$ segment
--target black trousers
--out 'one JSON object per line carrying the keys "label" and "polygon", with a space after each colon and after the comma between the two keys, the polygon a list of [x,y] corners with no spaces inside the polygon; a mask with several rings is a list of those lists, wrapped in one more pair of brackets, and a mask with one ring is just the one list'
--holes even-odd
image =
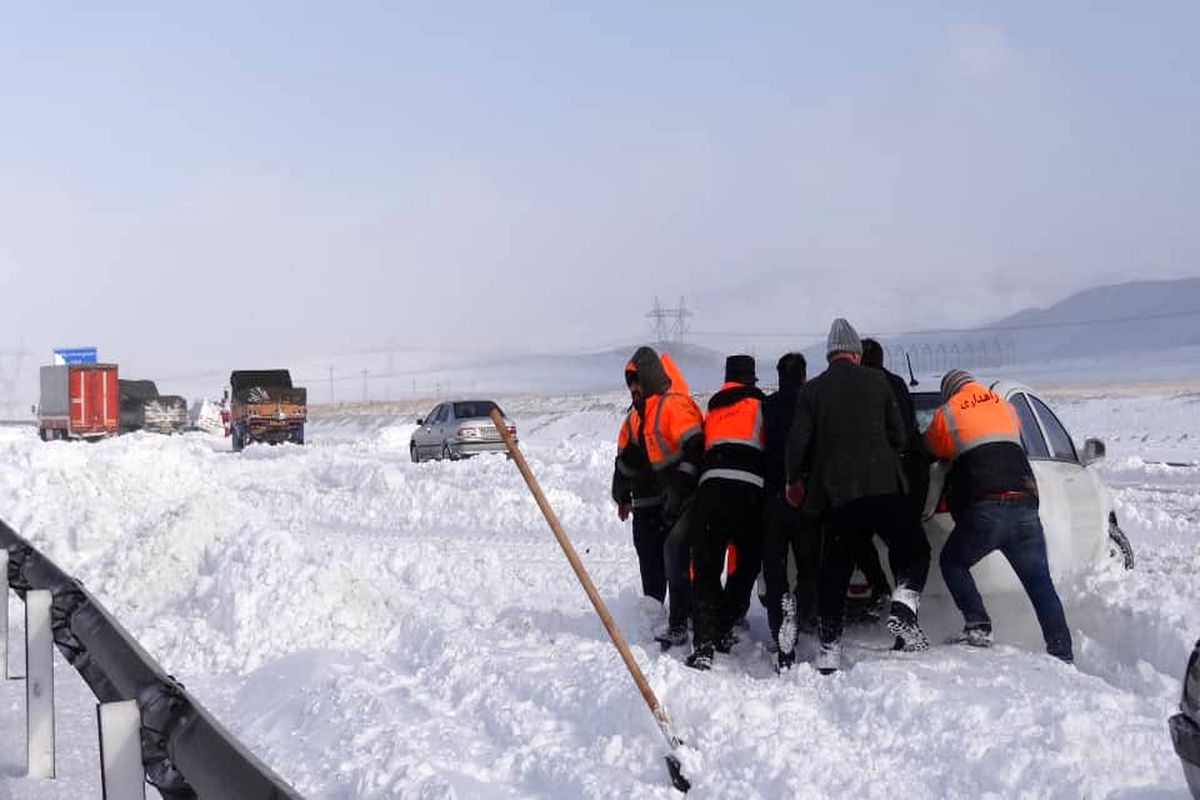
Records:
{"label": "black trousers", "polygon": [[635,549],[637,553],[643,594],[661,602],[665,601],[667,584],[664,557],[664,547],[667,531],[664,527],[661,504],[632,509],[632,530]]}
{"label": "black trousers", "polygon": [[[904,453],[901,457],[902,466],[906,479],[908,488],[904,495],[904,505],[908,518],[908,524],[914,527],[927,542],[922,523],[922,517],[930,481],[930,462],[924,455],[917,453]],[[892,589],[882,567],[872,538],[866,538],[857,549],[856,565],[864,574],[874,593],[889,593]],[[897,566],[889,551],[889,565],[894,576],[897,571]]]}
{"label": "black trousers", "polygon": [[[763,559],[762,566],[767,595],[766,604],[769,627],[773,638],[777,641],[783,614],[781,605],[783,596],[794,589],[796,595],[798,616],[802,619],[809,619],[816,610],[820,547],[819,523],[816,517],[804,513],[788,504],[783,495],[775,493],[765,499],[762,518]],[[789,585],[788,568],[789,554],[794,559],[797,571],[795,587]]]}
{"label": "black trousers", "polygon": [[[696,646],[712,645],[748,611],[761,563],[761,523],[762,489],[749,483],[730,479],[710,479],[700,484],[697,509],[699,524],[691,545],[695,573],[693,588],[695,602],[694,633]],[[736,564],[722,588],[721,576],[729,543],[736,547]]]}
{"label": "black trousers", "polygon": [[824,643],[838,639],[842,635],[845,598],[857,554],[874,533],[880,535],[889,549],[889,559],[898,585],[919,593],[923,591],[930,566],[931,552],[926,538],[918,522],[914,525],[906,498],[898,493],[856,499],[840,507],[827,511],[824,516],[818,606],[820,621],[820,638]]}
{"label": "black trousers", "polygon": [[685,627],[692,614],[692,584],[690,569],[691,544],[696,515],[696,503],[694,496],[685,500],[679,517],[671,523],[667,529],[663,550],[665,571],[669,589],[669,624],[671,628]]}

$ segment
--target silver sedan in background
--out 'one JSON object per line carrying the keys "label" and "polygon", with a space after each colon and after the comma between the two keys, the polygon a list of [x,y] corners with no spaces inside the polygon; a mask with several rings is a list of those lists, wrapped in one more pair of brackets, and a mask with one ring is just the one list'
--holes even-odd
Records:
{"label": "silver sedan in background", "polygon": [[[410,446],[411,460],[415,463],[426,460],[443,459],[455,460],[481,453],[506,451],[505,445],[490,416],[492,409],[500,409],[495,402],[488,400],[447,401],[436,406],[425,416],[417,420],[418,427],[411,437]],[[508,431],[515,441],[517,434],[516,428],[500,410]]]}

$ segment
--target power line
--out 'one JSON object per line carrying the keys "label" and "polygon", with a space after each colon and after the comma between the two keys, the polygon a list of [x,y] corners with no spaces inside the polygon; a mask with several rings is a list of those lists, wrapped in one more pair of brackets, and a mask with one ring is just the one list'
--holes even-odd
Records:
{"label": "power line", "polygon": [[[877,336],[910,336],[930,334],[970,334],[985,335],[996,332],[1080,327],[1200,316],[1200,309],[1186,311],[1133,315],[1118,317],[1084,320],[1003,325],[991,325],[968,328],[941,328],[883,331],[864,329]],[[753,338],[823,338],[827,332],[760,332],[738,331],[691,331],[694,336]]]}

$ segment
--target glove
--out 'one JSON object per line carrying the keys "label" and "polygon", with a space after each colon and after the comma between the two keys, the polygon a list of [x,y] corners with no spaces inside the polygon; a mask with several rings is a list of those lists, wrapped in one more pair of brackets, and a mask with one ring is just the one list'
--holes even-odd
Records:
{"label": "glove", "polygon": [[618,507],[618,516],[620,521],[623,522],[627,520],[631,512],[631,505],[622,503]]}
{"label": "glove", "polygon": [[800,508],[804,501],[806,494],[806,489],[802,479],[797,479],[786,486],[785,493],[787,502],[794,508]]}

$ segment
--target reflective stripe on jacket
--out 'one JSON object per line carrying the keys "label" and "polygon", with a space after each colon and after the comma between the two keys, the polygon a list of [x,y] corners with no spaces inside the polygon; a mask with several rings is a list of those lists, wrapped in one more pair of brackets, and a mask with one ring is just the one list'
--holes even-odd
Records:
{"label": "reflective stripe on jacket", "polygon": [[704,424],[705,449],[703,473],[700,480],[718,479],[737,480],[760,487],[764,487],[766,435],[763,412],[763,394],[757,388],[729,381],[711,398]]}
{"label": "reflective stripe on jacket", "polygon": [[642,440],[642,417],[636,407],[631,407],[619,429],[617,439],[617,454],[614,465],[613,494],[614,500],[619,504],[630,503],[635,509],[662,504],[662,493],[656,477],[650,466]]}
{"label": "reflective stripe on jacket", "polygon": [[932,453],[941,460],[953,461],[975,448],[994,443],[1009,443],[1021,446],[1020,424],[1012,405],[993,391],[977,382],[969,382],[936,411],[926,434],[926,441]]}
{"label": "reflective stripe on jacket", "polygon": [[952,464],[947,480],[946,493],[952,515],[958,520],[967,507],[997,494],[1019,492],[1034,498],[1038,495],[1036,480],[1021,442],[1019,420],[1011,404],[978,382],[967,384],[936,411],[925,436],[927,445],[935,457]]}
{"label": "reflective stripe on jacket", "polygon": [[656,472],[677,465],[683,472],[693,474],[697,471],[696,465],[681,462],[686,442],[693,437],[703,435],[703,417],[698,405],[689,395],[669,391],[665,394],[649,396],[646,401],[645,447],[651,466]]}

